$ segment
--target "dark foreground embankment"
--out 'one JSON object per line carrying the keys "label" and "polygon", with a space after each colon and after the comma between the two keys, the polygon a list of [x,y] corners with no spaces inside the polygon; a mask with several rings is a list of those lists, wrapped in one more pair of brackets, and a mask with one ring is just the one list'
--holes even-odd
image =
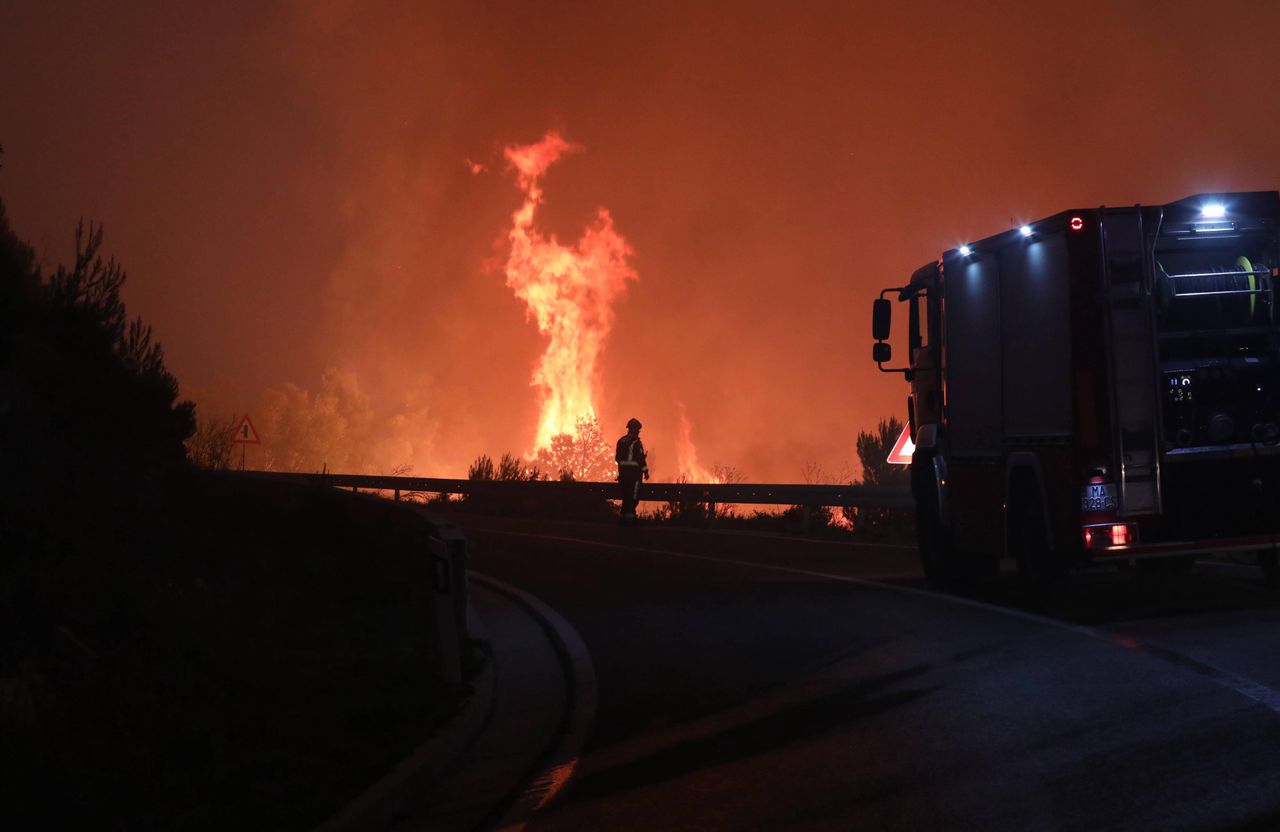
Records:
{"label": "dark foreground embankment", "polygon": [[322,489],[205,476],[142,499],[132,519],[60,538],[80,541],[60,552],[9,553],[2,602],[8,641],[0,697],[0,773],[6,796],[0,822],[5,828],[106,828],[227,829],[312,827],[390,769],[452,713],[464,692],[438,679],[426,523],[402,509]]}

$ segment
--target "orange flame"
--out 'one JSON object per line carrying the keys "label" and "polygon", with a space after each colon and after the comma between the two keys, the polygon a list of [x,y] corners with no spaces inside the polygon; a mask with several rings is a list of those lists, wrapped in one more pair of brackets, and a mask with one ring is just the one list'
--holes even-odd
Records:
{"label": "orange flame", "polygon": [[677,447],[677,463],[681,476],[689,482],[700,483],[719,483],[723,480],[713,472],[701,466],[698,461],[696,448],[691,437],[692,426],[688,418],[686,409],[682,402],[677,402],[680,419],[680,429]]}
{"label": "orange flame", "polygon": [[853,531],[855,526],[853,522],[845,513],[843,507],[831,507],[831,526],[849,531]]}
{"label": "orange flame", "polygon": [[540,390],[541,411],[533,452],[551,447],[552,437],[563,434],[576,435],[578,422],[596,418],[596,391],[599,383],[598,362],[614,320],[613,302],[626,291],[626,281],[638,279],[626,260],[633,250],[615,230],[608,210],[599,207],[594,221],[573,248],[559,244],[554,235],[546,237],[534,227],[536,209],[543,202],[539,179],[562,154],[578,149],[552,130],[537,144],[506,147],[503,155],[518,171],[518,184],[526,199],[514,214],[509,239],[512,247],[505,268],[507,284],[527,306],[527,315],[535,318],[540,332],[550,337],[547,348],[534,369],[532,384]]}

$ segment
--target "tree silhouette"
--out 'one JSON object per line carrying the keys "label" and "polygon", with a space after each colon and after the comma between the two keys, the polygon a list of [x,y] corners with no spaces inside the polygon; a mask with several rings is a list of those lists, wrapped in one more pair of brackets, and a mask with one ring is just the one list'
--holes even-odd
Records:
{"label": "tree silhouette", "polygon": [[[856,440],[856,449],[862,469],[861,484],[871,486],[906,487],[910,485],[910,467],[888,463],[888,456],[905,425],[898,418],[891,416],[887,419],[881,419],[873,432],[860,431]],[[853,519],[857,530],[879,535],[892,528],[905,533],[910,524],[911,511],[903,509],[867,508],[844,507],[845,516]]]}
{"label": "tree silhouette", "polygon": [[213,470],[225,470],[230,468],[236,429],[241,421],[234,415],[225,415],[220,418],[197,414],[195,431],[186,443],[188,457],[192,463],[198,467]]}
{"label": "tree silhouette", "polygon": [[576,424],[576,434],[561,434],[553,437],[550,449],[544,449],[537,454],[536,462],[540,468],[577,481],[608,481],[616,478],[616,464],[613,448],[604,438],[598,417],[592,415],[578,420]]}
{"label": "tree silhouette", "polygon": [[194,404],[178,401],[178,382],[165,368],[161,346],[154,340],[152,330],[139,319],[130,320],[119,294],[127,276],[118,263],[102,258],[103,227],[81,223],[75,231],[75,257],[71,266],[60,266],[44,280],[30,249],[11,232],[4,206],[0,202],[0,477],[1,527],[28,526],[50,529],[39,522],[60,511],[50,504],[55,497],[77,502],[78,495],[95,494],[101,507],[130,502],[139,487],[153,487],[163,478],[186,468],[184,443],[194,430]]}
{"label": "tree silhouette", "polygon": [[910,484],[909,466],[892,464],[887,461],[888,456],[905,425],[897,417],[891,416],[887,419],[881,419],[874,432],[860,431],[856,440],[856,449],[862,469],[861,484],[871,486],[905,486]]}

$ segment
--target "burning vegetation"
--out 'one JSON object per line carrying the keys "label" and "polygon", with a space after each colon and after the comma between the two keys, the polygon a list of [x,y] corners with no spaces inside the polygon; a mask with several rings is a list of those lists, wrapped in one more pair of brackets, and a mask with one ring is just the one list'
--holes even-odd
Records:
{"label": "burning vegetation", "polygon": [[539,181],[548,168],[564,154],[577,149],[552,130],[535,144],[507,147],[504,156],[518,173],[518,184],[525,200],[515,213],[509,235],[511,247],[505,267],[507,284],[526,305],[529,317],[535,320],[540,332],[548,337],[547,347],[535,367],[532,384],[539,389],[541,410],[532,455],[551,450],[557,436],[577,437],[581,425],[598,420],[599,360],[614,322],[614,302],[626,292],[627,282],[638,278],[627,261],[633,250],[615,229],[609,211],[602,207],[574,246],[563,245],[553,236],[545,236],[535,225],[536,212],[544,197]]}
{"label": "burning vegetation", "polygon": [[[549,341],[535,367],[532,382],[539,392],[540,412],[533,449],[527,455],[547,471],[582,480],[611,480],[615,474],[610,444],[603,435],[597,405],[600,384],[599,362],[615,318],[615,302],[625,294],[628,282],[639,278],[628,261],[633,249],[615,229],[610,212],[602,206],[575,245],[567,246],[536,228],[536,214],[544,199],[540,181],[550,166],[566,154],[582,148],[565,140],[557,131],[549,131],[538,143],[506,147],[503,155],[517,173],[517,183],[525,199],[512,218],[509,255],[505,265],[506,283],[527,306],[527,313]],[[680,430],[676,461],[681,479],[698,482],[723,482],[722,478],[700,465],[691,437],[692,427],[683,403],[678,403]]]}
{"label": "burning vegetation", "polygon": [[677,449],[677,462],[682,478],[692,482],[705,483],[720,483],[728,481],[716,471],[706,469],[699,463],[696,447],[692,440],[692,425],[689,419],[683,402],[678,402],[680,428]]}
{"label": "burning vegetation", "polygon": [[[546,341],[542,354],[534,362],[530,383],[536,391],[538,412],[531,445],[522,450],[523,462],[544,477],[606,482],[616,478],[611,425],[628,413],[602,419],[599,407],[603,397],[602,358],[615,324],[618,304],[639,276],[632,265],[633,247],[619,232],[608,209],[598,206],[575,242],[563,243],[540,222],[545,203],[544,182],[552,165],[583,148],[551,130],[535,143],[507,145],[502,152],[522,198],[503,234],[505,282]],[[265,391],[253,408],[265,441],[250,466],[271,470],[370,473],[409,472],[438,476],[459,474],[457,463],[444,460],[452,445],[466,446],[478,438],[439,421],[447,406],[426,390],[375,400],[352,366],[327,368],[318,386],[309,389],[290,383]],[[650,454],[666,463],[655,468],[655,479],[705,483],[742,482],[745,473],[725,465],[703,463],[693,439],[694,425],[683,402],[670,400],[638,402],[646,421],[662,423],[662,412],[674,417],[657,435],[674,437],[673,454]],[[203,425],[192,454],[209,445],[209,467],[227,466],[227,441],[221,426],[238,408],[214,408],[225,416]],[[488,172],[487,165],[469,158],[463,160],[472,176]]]}

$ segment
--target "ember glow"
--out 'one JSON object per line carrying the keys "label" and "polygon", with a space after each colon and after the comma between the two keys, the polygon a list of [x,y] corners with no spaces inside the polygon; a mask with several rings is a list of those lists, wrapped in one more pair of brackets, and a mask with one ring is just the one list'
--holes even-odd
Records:
{"label": "ember glow", "polygon": [[680,420],[679,436],[677,446],[677,463],[680,476],[687,481],[697,483],[719,483],[723,480],[711,470],[704,468],[698,461],[696,447],[692,440],[692,426],[683,403],[677,402]]}
{"label": "ember glow", "polygon": [[549,166],[567,152],[578,149],[552,130],[537,144],[507,147],[503,155],[518,172],[518,184],[525,197],[520,209],[515,212],[509,238],[512,247],[505,267],[507,284],[527,306],[528,315],[536,320],[539,331],[550,338],[545,351],[535,368],[532,384],[539,389],[541,410],[532,454],[551,447],[552,437],[563,434],[576,435],[578,422],[597,418],[596,406],[599,383],[599,360],[614,320],[613,302],[625,292],[627,281],[638,278],[626,261],[632,252],[625,240],[615,231],[610,213],[601,207],[574,247],[561,245],[554,236],[544,236],[535,226],[535,214],[544,199],[539,181]]}

